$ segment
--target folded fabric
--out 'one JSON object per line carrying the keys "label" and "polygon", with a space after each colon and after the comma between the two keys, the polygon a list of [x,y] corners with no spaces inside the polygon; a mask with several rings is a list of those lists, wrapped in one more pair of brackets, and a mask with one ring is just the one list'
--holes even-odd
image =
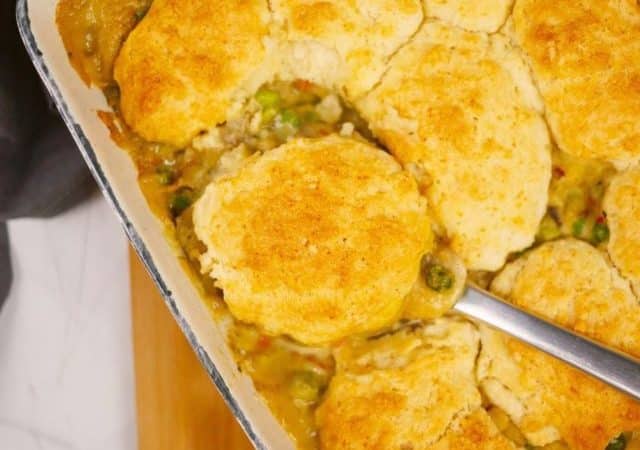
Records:
{"label": "folded fabric", "polygon": [[9,290],[12,276],[10,264],[8,237],[6,221],[17,217],[50,217],[63,211],[87,196],[94,184],[72,139],[43,89],[32,65],[20,40],[16,26],[13,2],[3,2],[0,6],[0,308]]}

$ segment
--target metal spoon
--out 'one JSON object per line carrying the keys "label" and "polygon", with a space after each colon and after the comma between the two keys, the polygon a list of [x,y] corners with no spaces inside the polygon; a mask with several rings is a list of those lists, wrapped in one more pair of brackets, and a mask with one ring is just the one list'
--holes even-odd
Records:
{"label": "metal spoon", "polygon": [[454,307],[457,312],[487,324],[520,340],[583,371],[633,397],[640,401],[640,361],[567,330],[495,297],[489,293],[473,286],[468,286],[466,292]]}

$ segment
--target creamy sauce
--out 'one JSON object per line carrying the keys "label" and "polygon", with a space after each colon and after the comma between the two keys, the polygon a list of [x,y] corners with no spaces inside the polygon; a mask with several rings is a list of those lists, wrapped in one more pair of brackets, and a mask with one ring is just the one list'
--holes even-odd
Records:
{"label": "creamy sauce", "polygon": [[115,1],[95,0],[63,0],[58,3],[57,12],[57,22],[70,61],[78,73],[87,84],[91,83],[103,88],[111,83],[113,63],[125,38],[131,30],[144,15],[153,0],[119,0]]}
{"label": "creamy sauce", "polygon": [[294,438],[299,449],[310,450],[318,447],[317,434],[314,417],[314,412],[334,372],[334,363],[329,349],[312,349],[301,346],[283,337],[269,337],[261,335],[255,328],[236,322],[231,329],[230,342],[241,370],[252,378],[256,387],[266,400],[271,410]]}
{"label": "creamy sauce", "polygon": [[602,208],[602,200],[611,178],[615,173],[615,169],[608,163],[577,158],[556,150],[553,154],[553,170],[549,193],[549,201],[547,213],[541,224],[537,237],[539,242],[567,236],[572,236],[586,241],[595,246],[599,246],[607,242],[609,233],[605,214]]}

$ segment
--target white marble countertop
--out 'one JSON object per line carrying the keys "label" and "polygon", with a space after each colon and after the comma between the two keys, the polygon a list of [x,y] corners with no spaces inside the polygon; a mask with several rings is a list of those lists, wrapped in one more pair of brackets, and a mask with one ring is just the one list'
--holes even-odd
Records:
{"label": "white marble countertop", "polygon": [[131,335],[127,246],[125,237],[115,216],[101,196],[96,194],[87,202],[56,218],[44,220],[23,219],[10,222],[9,231],[14,279],[12,290],[0,314],[0,450],[72,449],[85,450],[133,450],[136,445],[134,389]]}

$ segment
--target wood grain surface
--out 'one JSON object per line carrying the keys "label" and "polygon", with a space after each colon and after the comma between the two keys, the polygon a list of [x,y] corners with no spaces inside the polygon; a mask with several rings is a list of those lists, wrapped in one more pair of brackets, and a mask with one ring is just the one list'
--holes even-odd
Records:
{"label": "wood grain surface", "polygon": [[135,252],[130,250],[131,294],[135,368],[138,434],[138,450],[243,450],[253,448],[193,353],[182,333],[172,317]]}

